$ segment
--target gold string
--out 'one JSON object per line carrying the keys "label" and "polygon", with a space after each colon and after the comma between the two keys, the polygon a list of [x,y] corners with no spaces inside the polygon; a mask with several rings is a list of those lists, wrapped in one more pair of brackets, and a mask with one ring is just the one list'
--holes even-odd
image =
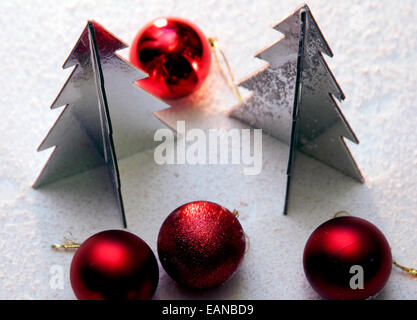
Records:
{"label": "gold string", "polygon": [[334,214],[333,218],[335,218],[343,214],[350,216],[352,215],[348,212],[343,210],[341,211],[340,211]]}
{"label": "gold string", "polygon": [[[235,83],[235,81],[232,70],[224,53],[222,49],[219,47],[217,38],[212,38],[211,36],[208,40],[210,45],[210,47],[214,55],[216,63],[218,66],[223,77],[231,90],[240,102],[244,101],[243,100],[240,94],[238,87]],[[220,63],[217,51],[219,52],[226,66],[230,79],[226,76]]]}
{"label": "gold string", "polygon": [[393,265],[394,265],[400,269],[414,276],[417,276],[417,269],[406,267],[399,264],[394,260],[393,261]]}

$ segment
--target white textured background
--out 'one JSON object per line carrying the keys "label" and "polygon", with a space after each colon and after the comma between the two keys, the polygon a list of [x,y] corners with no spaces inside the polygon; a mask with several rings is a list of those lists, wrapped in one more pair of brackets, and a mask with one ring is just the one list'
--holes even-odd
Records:
{"label": "white textured background", "polygon": [[[304,170],[302,187],[297,189],[299,200],[292,214],[284,218],[277,210],[273,189],[275,182],[269,173],[282,166],[268,156],[280,149],[279,143],[267,142],[268,149],[264,151],[264,171],[259,177],[242,178],[235,166],[226,170],[183,166],[158,167],[154,164],[152,151],[121,161],[122,174],[133,177],[124,183],[129,230],[139,235],[155,250],[159,227],[169,212],[184,202],[203,198],[217,202],[231,209],[240,208],[240,220],[251,240],[251,247],[240,270],[233,279],[220,288],[197,293],[180,288],[161,270],[161,279],[155,298],[314,299],[318,298],[305,279],[302,268],[302,255],[305,242],[312,231],[339,210],[347,210],[376,224],[385,234],[392,246],[394,257],[403,264],[417,266],[417,137],[416,133],[417,63],[417,4],[414,0],[340,1],[313,0],[308,3],[335,55],[332,60],[326,59],[348,98],[341,106],[361,142],[359,146],[349,144],[366,178],[366,185],[360,185],[311,159],[303,158]],[[216,1],[212,0],[184,1],[155,0],[149,1],[57,1],[13,1],[1,0],[0,5],[0,89],[0,299],[74,299],[67,275],[72,253],[51,251],[50,245],[72,235],[73,239],[80,241],[101,230],[120,227],[120,219],[98,170],[74,177],[37,191],[30,187],[51,152],[36,153],[36,148],[61,111],[48,109],[71,70],[61,70],[61,66],[88,20],[93,18],[129,44],[141,25],[156,17],[166,15],[181,16],[194,22],[209,36],[217,36],[238,78],[260,64],[251,56],[280,36],[270,27],[293,11],[300,3],[296,1]],[[181,103],[209,108],[214,105],[231,106],[236,102],[214,66],[211,75],[201,90]],[[417,299],[417,280],[394,269],[389,282],[378,298],[391,299]],[[50,267],[57,264],[63,267],[65,277],[64,290],[52,290],[49,285]],[[138,160],[149,164],[138,169]]]}

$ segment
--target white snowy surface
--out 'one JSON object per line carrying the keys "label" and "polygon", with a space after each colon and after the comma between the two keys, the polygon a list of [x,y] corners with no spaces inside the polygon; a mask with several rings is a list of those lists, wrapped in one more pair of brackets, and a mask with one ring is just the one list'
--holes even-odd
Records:
{"label": "white snowy surface", "polygon": [[[359,146],[348,143],[367,181],[363,186],[310,158],[302,157],[303,166],[295,190],[298,200],[290,216],[282,216],[278,204],[284,193],[274,173],[282,174],[286,155],[280,152],[282,145],[269,137],[264,138],[263,171],[259,176],[242,176],[239,166],[159,166],[154,163],[152,149],[120,162],[130,231],[140,236],[156,251],[156,240],[160,225],[168,214],[179,205],[192,200],[205,199],[217,202],[231,209],[239,209],[241,222],[252,243],[241,268],[234,278],[221,287],[204,292],[192,292],[179,287],[160,268],[160,283],[154,299],[218,298],[222,299],[319,299],[309,285],[303,273],[302,256],[305,243],[312,231],[339,210],[346,210],[375,224],[383,231],[391,245],[394,257],[403,264],[417,267],[417,137],[416,133],[417,65],[417,4],[414,0],[340,1],[312,0],[308,4],[335,54],[334,59],[326,58],[348,99],[340,106],[361,141]],[[59,91],[70,71],[60,68],[85,25],[87,19],[94,19],[129,44],[138,29],[153,18],[167,15],[184,17],[196,23],[207,36],[217,36],[238,79],[263,64],[253,58],[254,54],[280,37],[271,27],[292,12],[301,3],[297,1],[220,1],[208,0],[188,1],[170,0],[134,1],[15,1],[1,0],[0,5],[0,62],[1,88],[0,107],[0,299],[74,299],[68,276],[72,253],[51,251],[50,245],[69,237],[79,242],[101,230],[121,227],[121,222],[100,169],[76,176],[39,190],[32,190],[31,185],[50,154],[50,150],[37,154],[37,147],[61,111],[48,108]],[[214,64],[206,84],[192,96],[174,103],[199,108],[231,108],[236,102]],[[417,280],[393,268],[390,280],[377,299],[417,299]],[[55,265],[62,266],[65,280],[63,289],[50,289],[50,268]]]}

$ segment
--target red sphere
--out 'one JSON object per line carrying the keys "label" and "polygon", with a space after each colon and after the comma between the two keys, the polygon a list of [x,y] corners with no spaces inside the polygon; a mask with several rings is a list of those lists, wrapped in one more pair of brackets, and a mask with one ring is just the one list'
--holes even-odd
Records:
{"label": "red sphere", "polygon": [[368,221],[355,217],[338,217],[325,222],[314,231],[308,240],[304,252],[304,270],[308,280],[312,286],[323,298],[330,299],[357,300],[370,298],[378,294],[384,287],[390,275],[392,266],[392,257],[389,244],[382,232]]}
{"label": "red sphere", "polygon": [[73,290],[77,298],[81,300],[111,300],[115,299],[132,300],[140,300],[151,299],[157,287],[159,279],[159,268],[155,257],[151,249],[143,240],[131,233],[119,230],[111,230],[98,233],[87,239],[77,250],[72,261],[70,271],[70,279]]}
{"label": "red sphere", "polygon": [[204,201],[197,201],[183,205],[172,212],[165,220],[160,230],[158,238],[158,252],[161,264],[169,275],[176,281],[185,286],[193,288],[208,288],[220,285],[230,278],[238,268],[244,256],[246,244],[245,234],[236,216],[225,208],[215,203]]}
{"label": "red sphere", "polygon": [[170,17],[160,18],[153,21],[140,30],[132,44],[130,52],[130,60],[134,65],[148,73],[150,77],[138,81],[138,84],[144,89],[156,96],[161,98],[172,99],[180,98],[190,94],[199,87],[208,74],[211,62],[211,53],[208,41],[204,35],[194,24],[182,19]]}

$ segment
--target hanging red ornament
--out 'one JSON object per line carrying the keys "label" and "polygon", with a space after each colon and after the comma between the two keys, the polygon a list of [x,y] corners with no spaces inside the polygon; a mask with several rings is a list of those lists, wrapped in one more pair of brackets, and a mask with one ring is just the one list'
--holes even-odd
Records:
{"label": "hanging red ornament", "polygon": [[70,271],[70,279],[73,290],[77,298],[81,300],[109,300],[114,299],[143,300],[152,298],[157,286],[159,279],[159,271],[156,259],[151,249],[143,240],[131,233],[119,230],[110,230],[95,234],[80,245],[75,254],[72,261]]}
{"label": "hanging red ornament", "polygon": [[158,252],[161,264],[169,275],[177,282],[188,287],[197,288],[208,288],[220,285],[230,278],[238,268],[244,256],[246,244],[245,234],[235,214],[215,203],[204,201],[197,201],[183,205],[172,212],[165,220],[160,230],[158,238]]}
{"label": "hanging red ornament", "polygon": [[174,99],[183,97],[195,91],[201,84],[206,77],[209,71],[211,62],[211,54],[208,41],[202,32],[197,26],[183,19],[171,17],[166,17],[157,19],[148,24],[139,31],[132,44],[130,52],[130,60],[134,65],[148,73],[149,77],[138,81],[138,84],[144,89],[158,97],[168,99]]}
{"label": "hanging red ornament", "polygon": [[320,225],[309,238],[305,247],[303,260],[304,264],[304,270],[308,280],[312,286],[323,298],[330,299],[357,300],[370,298],[378,294],[384,287],[390,275],[392,267],[392,257],[389,244],[382,232],[368,221],[355,217],[348,216],[334,218]]}

